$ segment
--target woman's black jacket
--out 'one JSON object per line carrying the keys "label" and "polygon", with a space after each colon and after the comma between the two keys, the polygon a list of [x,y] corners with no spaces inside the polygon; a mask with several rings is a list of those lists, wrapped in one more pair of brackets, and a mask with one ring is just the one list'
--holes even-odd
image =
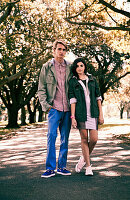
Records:
{"label": "woman's black jacket", "polygon": [[[69,84],[69,89],[68,91],[69,99],[74,98],[75,98],[77,102],[76,103],[75,117],[77,121],[82,122],[88,121],[87,120],[87,112],[85,98],[84,92],[83,88],[76,77],[74,77],[70,79]],[[90,93],[90,105],[91,117],[94,118],[98,118],[99,116],[99,111],[97,101],[97,97],[100,97],[101,95],[99,87],[95,77],[91,76],[93,75],[88,75],[88,89]]]}

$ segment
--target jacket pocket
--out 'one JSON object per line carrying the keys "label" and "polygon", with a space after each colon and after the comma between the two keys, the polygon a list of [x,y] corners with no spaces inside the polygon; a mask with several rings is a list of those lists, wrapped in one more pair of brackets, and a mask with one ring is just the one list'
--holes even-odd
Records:
{"label": "jacket pocket", "polygon": [[55,79],[53,75],[49,74],[48,75],[46,78],[46,83],[49,84],[54,84],[55,83]]}

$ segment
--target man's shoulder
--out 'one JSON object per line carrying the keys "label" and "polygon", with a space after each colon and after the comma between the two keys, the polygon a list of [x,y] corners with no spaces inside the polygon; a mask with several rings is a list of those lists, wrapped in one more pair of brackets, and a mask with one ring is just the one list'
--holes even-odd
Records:
{"label": "man's shoulder", "polygon": [[53,60],[51,59],[49,60],[41,66],[44,68],[46,68],[53,65]]}
{"label": "man's shoulder", "polygon": [[67,66],[71,66],[72,64],[72,63],[66,60],[65,61],[65,62]]}
{"label": "man's shoulder", "polygon": [[42,65],[41,70],[42,73],[45,73],[45,70],[47,72],[53,65],[53,61],[52,60],[53,59],[49,60],[45,63]]}

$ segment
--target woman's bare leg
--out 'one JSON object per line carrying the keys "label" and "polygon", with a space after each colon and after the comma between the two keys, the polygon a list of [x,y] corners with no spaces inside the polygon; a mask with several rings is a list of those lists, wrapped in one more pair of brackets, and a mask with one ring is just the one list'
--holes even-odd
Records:
{"label": "woman's bare leg", "polygon": [[98,131],[96,130],[89,130],[90,135],[89,133],[90,137],[89,135],[90,138],[89,145],[89,154],[91,154],[97,142],[98,138]]}
{"label": "woman's bare leg", "polygon": [[82,129],[80,130],[81,142],[82,154],[83,154],[85,162],[86,162],[86,167],[89,166],[90,166],[89,150],[88,141],[88,130],[84,129]]}

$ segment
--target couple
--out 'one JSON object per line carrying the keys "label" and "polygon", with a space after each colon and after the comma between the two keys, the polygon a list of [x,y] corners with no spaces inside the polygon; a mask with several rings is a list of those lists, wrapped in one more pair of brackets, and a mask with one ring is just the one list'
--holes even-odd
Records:
{"label": "couple", "polygon": [[[78,128],[80,133],[81,139],[82,154],[75,168],[75,172],[80,172],[82,168],[86,165],[86,170],[85,175],[93,175],[93,174],[90,162],[90,155],[97,141],[98,137],[98,123],[101,124],[104,122],[103,118],[101,102],[101,98],[99,88],[95,78],[91,75],[87,73],[87,66],[85,62],[82,58],[77,58],[71,66],[64,58],[67,51],[67,46],[64,40],[56,40],[53,44],[53,52],[54,58],[50,61],[44,64],[41,70],[39,79],[38,94],[40,103],[43,111],[48,111],[48,122],[47,145],[46,170],[40,177],[48,178],[55,175],[56,163],[56,153],[55,144],[57,136],[57,130],[59,127],[60,135],[60,141],[61,141],[58,160],[57,173],[63,175],[71,175],[71,172],[66,169],[68,148],[68,140],[71,127],[71,123],[74,128]],[[90,138],[88,143],[88,130],[89,131]],[[71,106],[71,111],[70,108],[70,104]]]}

